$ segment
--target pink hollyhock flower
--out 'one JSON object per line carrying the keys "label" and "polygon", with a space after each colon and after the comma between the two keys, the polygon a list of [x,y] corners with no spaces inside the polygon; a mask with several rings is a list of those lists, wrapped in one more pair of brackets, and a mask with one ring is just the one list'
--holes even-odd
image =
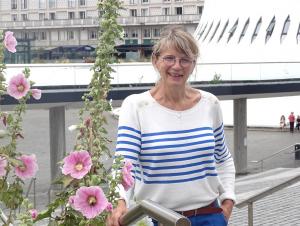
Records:
{"label": "pink hollyhock flower", "polygon": [[7,175],[6,174],[7,161],[6,158],[0,156],[0,177],[3,176]]}
{"label": "pink hollyhock flower", "polygon": [[7,50],[13,53],[17,52],[16,51],[17,40],[16,39],[13,35],[13,32],[9,31],[5,32],[4,42],[4,46],[5,46]]}
{"label": "pink hollyhock flower", "polygon": [[36,209],[31,209],[30,211],[29,209],[29,213],[30,213],[33,220],[37,218],[38,214],[38,213]]}
{"label": "pink hollyhock flower", "polygon": [[71,152],[68,156],[64,158],[64,164],[62,169],[62,173],[65,175],[69,175],[69,173],[71,177],[78,179],[82,179],[90,170],[92,165],[92,161],[90,155],[87,151],[83,150],[79,151],[75,151]]}
{"label": "pink hollyhock flower", "polygon": [[109,212],[111,212],[113,210],[113,206],[112,203],[109,202],[107,205],[105,210]]}
{"label": "pink hollyhock flower", "polygon": [[74,201],[74,206],[76,210],[82,213],[82,215],[89,219],[91,219],[95,217],[101,213],[105,210],[108,204],[108,202],[102,190],[99,186],[92,186],[90,187],[82,187],[77,190]]}
{"label": "pink hollyhock flower", "polygon": [[31,89],[32,96],[34,99],[39,100],[41,97],[41,90],[39,89]]}
{"label": "pink hollyhock flower", "polygon": [[134,183],[134,179],[131,174],[131,171],[133,167],[131,162],[129,161],[125,161],[125,163],[122,169],[122,184],[124,188],[126,191],[130,189],[132,187]]}
{"label": "pink hollyhock flower", "polygon": [[8,94],[16,99],[19,99],[25,96],[29,90],[30,88],[30,84],[23,73],[19,73],[18,75],[12,77],[10,81],[9,82],[7,89]]}
{"label": "pink hollyhock flower", "polygon": [[18,158],[24,163],[20,166],[15,167],[15,174],[20,178],[24,180],[24,179],[31,178],[35,175],[38,169],[38,167],[36,157],[33,153],[32,155],[23,155],[20,157]]}
{"label": "pink hollyhock flower", "polygon": [[74,204],[75,196],[73,195],[69,197],[68,202],[71,207],[74,208]]}

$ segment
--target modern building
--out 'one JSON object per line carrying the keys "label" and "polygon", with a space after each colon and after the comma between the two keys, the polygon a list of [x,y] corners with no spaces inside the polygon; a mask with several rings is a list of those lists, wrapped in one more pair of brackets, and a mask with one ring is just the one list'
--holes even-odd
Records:
{"label": "modern building", "polygon": [[[36,53],[28,58],[40,57],[53,58],[60,57],[57,51],[57,47],[69,47],[73,49],[77,47],[86,48],[88,53],[96,46],[98,35],[98,19],[97,0],[0,0],[0,29],[13,31],[19,42],[28,47],[29,43],[30,50]],[[133,51],[143,52],[149,50],[149,48],[160,35],[160,29],[167,24],[176,24],[185,25],[188,31],[194,32],[199,22],[203,8],[204,0],[125,0],[123,6],[125,7],[120,12],[119,23],[124,27],[124,41],[119,43],[119,50],[124,52]],[[53,57],[51,50],[56,48],[56,53]]]}

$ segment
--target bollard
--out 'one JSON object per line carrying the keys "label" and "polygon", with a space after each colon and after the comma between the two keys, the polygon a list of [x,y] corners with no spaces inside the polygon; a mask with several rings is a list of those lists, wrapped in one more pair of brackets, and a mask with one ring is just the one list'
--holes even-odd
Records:
{"label": "bollard", "polygon": [[300,144],[295,144],[295,150],[294,148],[295,154],[295,160],[300,160]]}

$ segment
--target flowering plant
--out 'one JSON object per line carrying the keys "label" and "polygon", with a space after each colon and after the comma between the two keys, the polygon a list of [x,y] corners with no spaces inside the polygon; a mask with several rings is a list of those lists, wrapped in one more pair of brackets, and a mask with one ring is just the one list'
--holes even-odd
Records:
{"label": "flowering plant", "polygon": [[[36,221],[46,218],[50,218],[52,225],[104,225],[107,216],[116,204],[119,197],[118,186],[122,184],[128,190],[133,184],[133,179],[131,175],[131,171],[132,165],[128,162],[124,162],[121,156],[115,158],[111,168],[113,173],[109,169],[104,166],[103,160],[112,157],[110,152],[106,146],[109,141],[106,137],[107,132],[104,127],[106,120],[103,113],[111,110],[111,104],[107,101],[107,97],[110,87],[110,75],[113,70],[110,65],[115,61],[114,55],[115,51],[114,47],[116,39],[121,39],[122,29],[117,23],[118,10],[121,6],[119,0],[107,0],[103,1],[99,0],[98,4],[98,8],[101,13],[99,36],[99,42],[95,52],[97,56],[93,68],[93,76],[89,86],[89,92],[83,95],[84,106],[80,111],[80,124],[76,126],[79,131],[74,148],[62,161],[62,176],[55,182],[63,185],[63,189],[57,195],[55,200],[51,203],[45,211],[38,213]],[[57,210],[62,210],[59,214]]]}
{"label": "flowering plant", "polygon": [[[7,93],[10,96],[16,99],[18,103],[13,111],[9,113],[0,111],[0,137],[1,141],[0,150],[0,203],[4,205],[8,213],[7,219],[3,219],[5,222],[4,226],[14,222],[16,209],[22,206],[25,207],[25,212],[20,214],[19,217],[21,224],[32,225],[34,219],[32,216],[35,211],[30,203],[23,195],[23,189],[24,181],[34,177],[38,169],[37,161],[35,155],[26,155],[17,150],[17,139],[24,138],[22,132],[22,117],[26,109],[26,102],[31,96],[36,99],[41,98],[41,90],[37,89],[31,89],[31,87],[34,83],[29,80],[30,72],[28,68],[25,68],[24,71],[12,77],[7,85],[4,75],[6,67],[4,63],[0,63],[0,102],[2,95]],[[6,31],[3,39],[3,32],[0,30],[0,40],[3,40],[0,45],[0,62],[3,62],[4,58],[4,51],[8,51],[12,53],[16,52],[17,41],[13,35],[14,32]],[[6,216],[1,210],[1,215]]]}

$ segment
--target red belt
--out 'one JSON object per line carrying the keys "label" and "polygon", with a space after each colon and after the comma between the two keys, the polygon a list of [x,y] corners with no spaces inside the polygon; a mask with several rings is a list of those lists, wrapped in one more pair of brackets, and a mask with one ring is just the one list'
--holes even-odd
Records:
{"label": "red belt", "polygon": [[196,209],[184,211],[175,211],[178,213],[186,217],[199,216],[197,215],[210,214],[219,213],[223,212],[222,208],[218,207],[215,207],[215,202],[214,202],[210,204],[210,205]]}

